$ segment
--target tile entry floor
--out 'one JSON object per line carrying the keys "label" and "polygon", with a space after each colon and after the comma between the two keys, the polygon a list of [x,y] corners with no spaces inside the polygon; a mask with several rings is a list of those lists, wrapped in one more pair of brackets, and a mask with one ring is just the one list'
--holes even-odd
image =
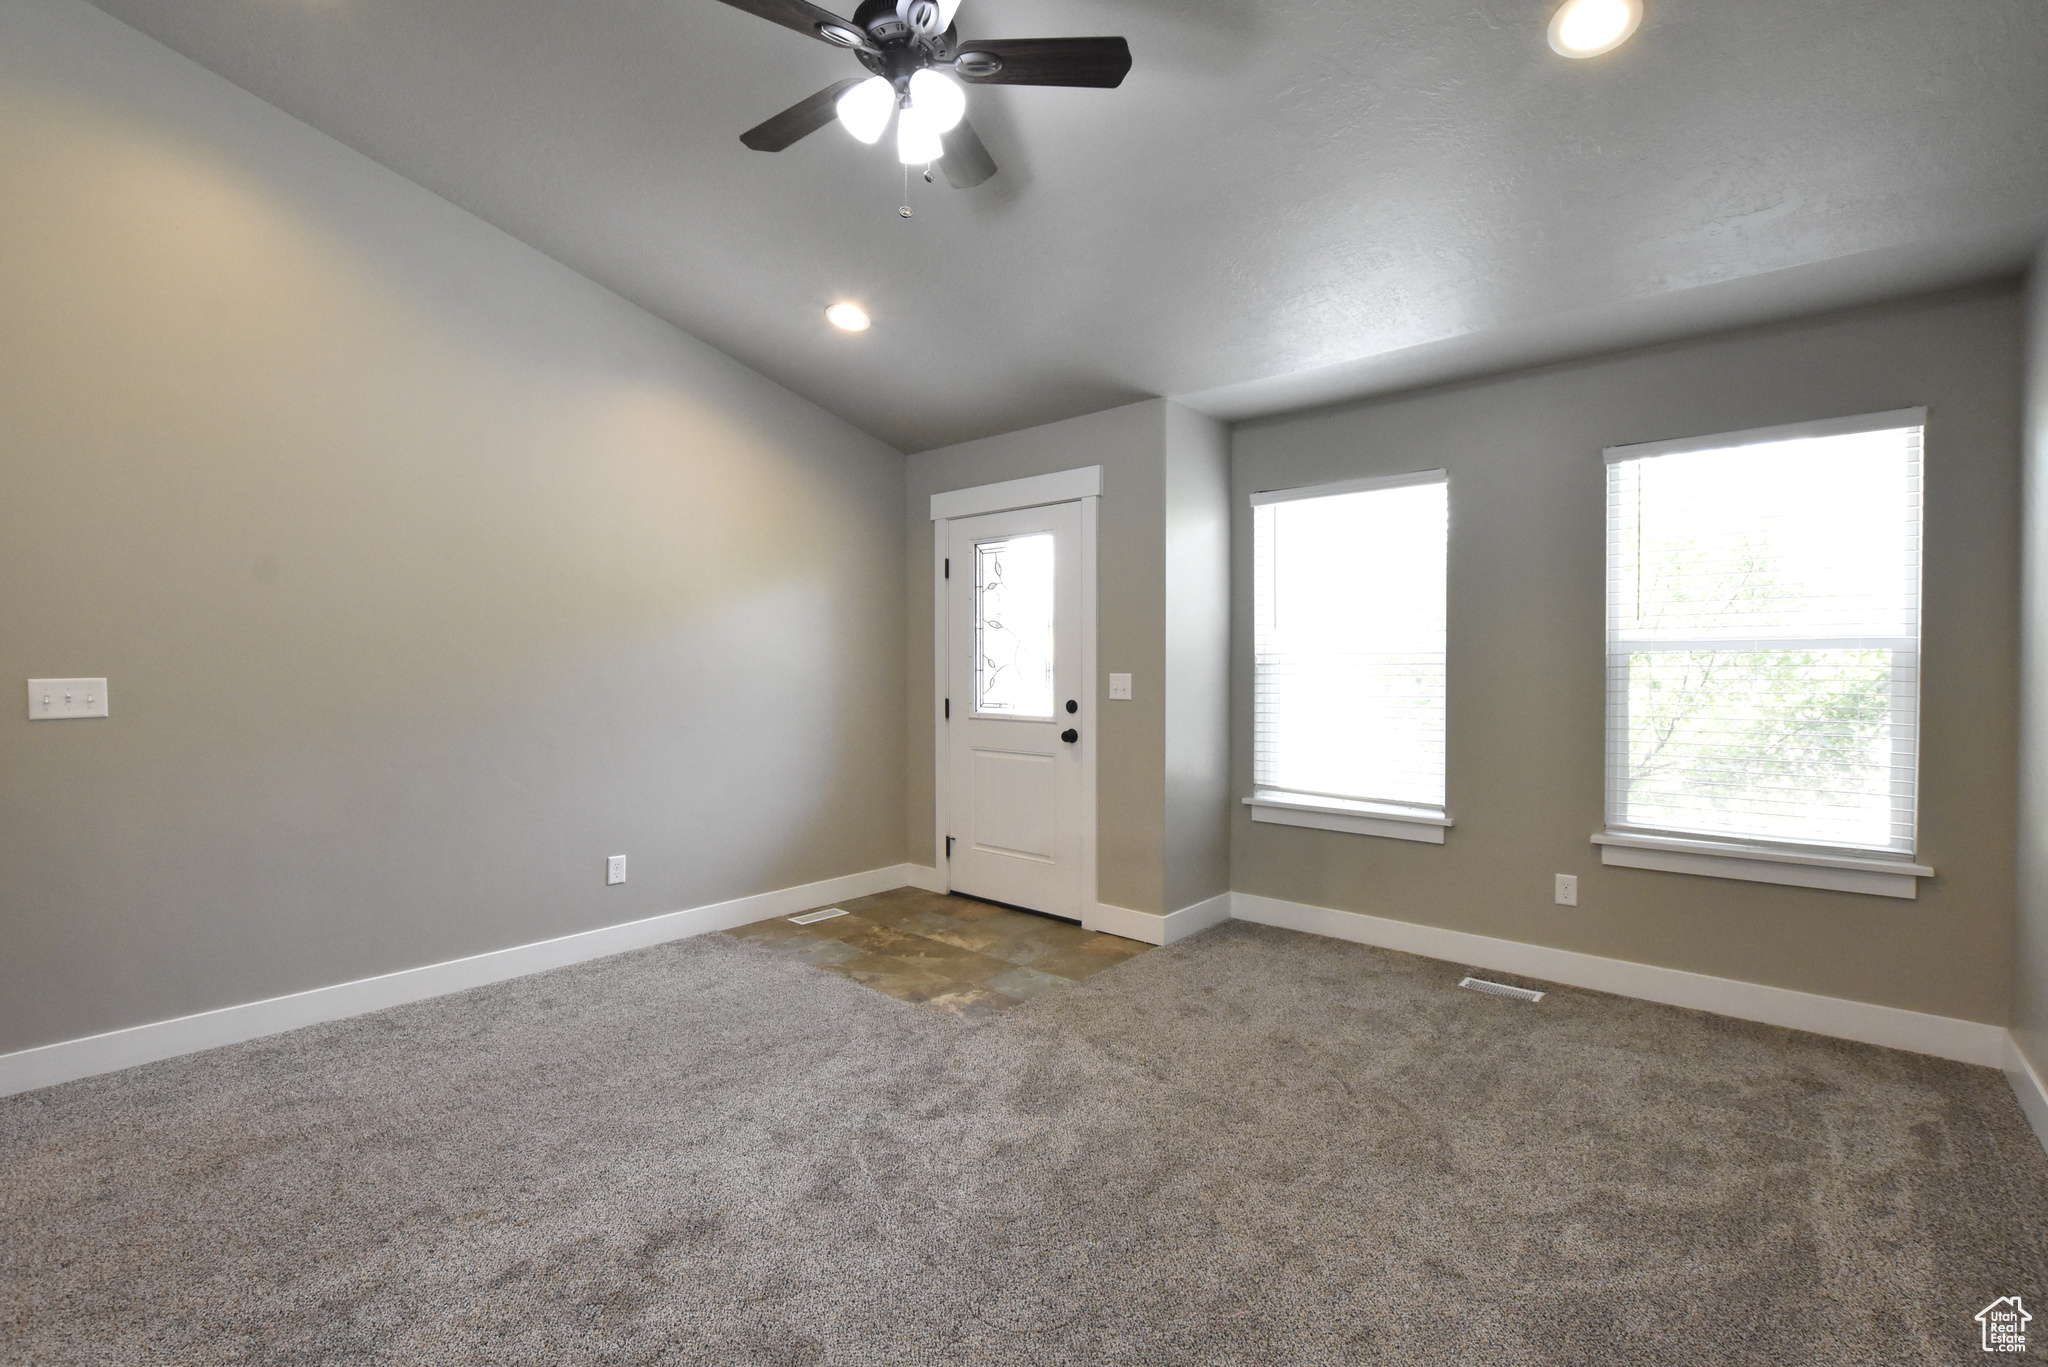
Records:
{"label": "tile entry floor", "polygon": [[779,916],[724,932],[860,983],[896,999],[935,1006],[969,1018],[985,1018],[1021,1002],[1108,969],[1151,947],[1147,944],[1087,930],[1066,921],[956,896],[905,888],[831,904],[848,913],[803,927]]}

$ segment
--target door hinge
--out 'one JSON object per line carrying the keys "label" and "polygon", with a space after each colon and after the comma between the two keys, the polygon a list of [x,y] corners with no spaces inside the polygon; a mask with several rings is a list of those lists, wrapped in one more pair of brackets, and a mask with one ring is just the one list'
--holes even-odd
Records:
{"label": "door hinge", "polygon": [[950,557],[944,559],[944,566],[943,577],[950,579]]}
{"label": "door hinge", "polygon": [[952,853],[954,837],[948,835],[946,838],[946,858],[950,860]]}
{"label": "door hinge", "polygon": [[950,699],[949,697],[944,700],[945,711],[944,712],[945,719],[950,719]]}

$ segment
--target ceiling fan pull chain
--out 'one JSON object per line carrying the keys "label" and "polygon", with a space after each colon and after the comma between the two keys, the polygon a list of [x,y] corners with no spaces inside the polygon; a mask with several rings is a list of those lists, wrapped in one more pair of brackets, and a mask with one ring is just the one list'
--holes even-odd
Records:
{"label": "ceiling fan pull chain", "polygon": [[901,218],[907,220],[913,216],[913,211],[907,202],[909,195],[909,181],[908,164],[904,164],[902,169],[903,177],[903,183],[902,198],[904,202],[899,208],[898,213]]}

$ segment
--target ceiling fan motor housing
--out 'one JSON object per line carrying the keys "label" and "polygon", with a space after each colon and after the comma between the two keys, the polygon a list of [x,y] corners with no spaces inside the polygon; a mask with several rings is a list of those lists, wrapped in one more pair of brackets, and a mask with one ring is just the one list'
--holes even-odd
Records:
{"label": "ceiling fan motor housing", "polygon": [[942,13],[935,0],[912,0],[899,6],[896,0],[863,0],[853,17],[853,23],[865,31],[869,44],[854,54],[872,73],[888,78],[900,94],[907,90],[909,79],[916,71],[941,63],[949,57],[957,40],[956,28],[949,26],[943,33],[917,27],[918,20],[936,24]]}
{"label": "ceiling fan motor housing", "polygon": [[912,36],[912,27],[897,10],[896,0],[862,0],[853,17],[853,25],[865,31],[877,46],[904,41]]}

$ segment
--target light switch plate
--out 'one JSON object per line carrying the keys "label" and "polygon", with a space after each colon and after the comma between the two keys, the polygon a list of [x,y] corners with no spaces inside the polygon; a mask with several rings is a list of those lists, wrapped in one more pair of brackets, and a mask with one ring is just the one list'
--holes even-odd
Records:
{"label": "light switch plate", "polygon": [[608,857],[606,885],[624,884],[627,880],[627,855],[616,855]]}
{"label": "light switch plate", "polygon": [[1132,700],[1132,675],[1128,673],[1109,673],[1109,700]]}
{"label": "light switch plate", "polygon": [[32,720],[69,719],[108,716],[107,693],[107,679],[28,679],[29,716]]}

